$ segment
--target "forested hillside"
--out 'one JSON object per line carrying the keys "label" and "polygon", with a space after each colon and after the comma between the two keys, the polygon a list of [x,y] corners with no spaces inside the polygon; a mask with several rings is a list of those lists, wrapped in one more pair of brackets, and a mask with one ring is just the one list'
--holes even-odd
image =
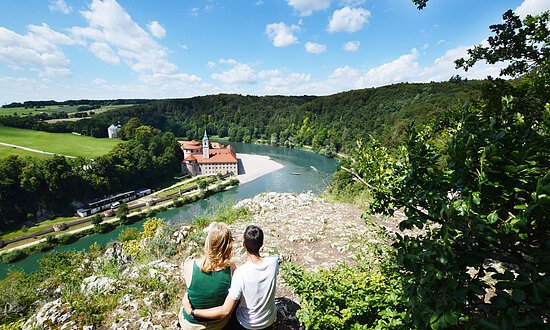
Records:
{"label": "forested hillside", "polygon": [[108,112],[75,122],[45,123],[37,117],[12,117],[0,118],[0,124],[56,132],[77,132],[98,137],[106,137],[106,128],[112,123],[126,124],[130,118],[137,117],[143,124],[174,133],[178,137],[199,138],[206,129],[209,134],[239,142],[255,142],[259,139],[271,144],[291,147],[308,145],[321,152],[332,154],[337,151],[349,151],[358,139],[364,140],[370,133],[379,136],[381,140],[395,143],[409,123],[426,124],[438,114],[479,98],[485,85],[484,81],[467,81],[454,77],[449,82],[420,84],[402,84],[345,92],[324,97],[306,96],[245,96],[229,94],[212,95],[185,99],[160,100]]}
{"label": "forested hillside", "polygon": [[299,97],[273,96],[260,97],[222,94],[186,99],[164,100],[110,112],[99,117],[124,123],[134,116],[145,124],[159,128],[164,131],[171,131],[177,136],[196,138],[206,129],[209,134],[225,137],[238,142],[253,142],[259,139],[273,144],[291,146],[311,145],[317,150],[328,147],[335,151],[347,150],[354,145],[357,139],[363,139],[370,134],[382,135],[384,140],[394,139],[410,123],[426,123],[436,115],[466,101],[480,98],[483,82],[455,80],[451,82],[422,84],[399,84],[383,87],[351,91],[323,97],[303,96]]}

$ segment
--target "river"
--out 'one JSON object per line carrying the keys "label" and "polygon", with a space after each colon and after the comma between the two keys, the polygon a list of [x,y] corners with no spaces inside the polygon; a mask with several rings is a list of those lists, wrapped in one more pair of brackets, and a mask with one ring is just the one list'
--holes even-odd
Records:
{"label": "river", "polygon": [[[286,192],[299,193],[307,191],[318,193],[322,191],[328,184],[337,167],[337,161],[307,151],[268,146],[237,143],[230,143],[238,153],[265,155],[269,156],[274,160],[285,166],[281,169],[263,176],[251,182],[241,185],[237,188],[214,195],[208,198],[180,208],[171,209],[156,216],[174,224],[186,223],[199,216],[211,213],[221,206],[233,204],[240,200],[252,197],[263,192]],[[131,227],[141,228],[143,220],[132,225],[119,227],[113,231],[105,234],[96,234],[88,236],[70,245],[56,247],[51,251],[83,250],[88,248],[93,243],[106,244],[117,239],[118,235],[124,228]],[[30,272],[37,270],[38,262],[45,253],[36,253],[21,261],[10,264],[0,263],[0,279],[4,279],[11,268]]]}

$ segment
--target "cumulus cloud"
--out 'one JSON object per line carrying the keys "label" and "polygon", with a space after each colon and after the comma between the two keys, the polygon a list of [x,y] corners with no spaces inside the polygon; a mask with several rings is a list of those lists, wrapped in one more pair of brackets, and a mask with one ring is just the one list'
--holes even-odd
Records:
{"label": "cumulus cloud", "polygon": [[148,24],[149,31],[150,31],[153,36],[159,39],[161,39],[165,37],[166,33],[166,29],[160,24],[156,21],[152,21],[152,22]]}
{"label": "cumulus cloud", "polygon": [[117,63],[116,56],[120,57],[131,69],[141,74],[177,74],[177,66],[167,60],[167,50],[156,42],[146,31],[133,21],[129,14],[114,0],[93,0],[88,10],[80,12],[88,22],[88,27],[73,27],[71,31],[73,35],[89,45],[90,51],[99,58],[109,63]]}
{"label": "cumulus cloud", "polygon": [[326,9],[330,6],[332,0],[288,0],[287,2],[290,7],[299,12],[301,16],[309,16],[315,11]]}
{"label": "cumulus cloud", "polygon": [[343,46],[343,50],[347,52],[356,52],[360,47],[360,42],[358,41],[348,41],[350,42],[346,42]]}
{"label": "cumulus cloud", "polygon": [[257,76],[255,72],[249,65],[240,63],[232,59],[225,60],[220,58],[219,63],[223,65],[232,66],[229,70],[224,71],[220,73],[213,73],[211,76],[212,79],[217,80],[225,84],[253,84],[257,83]]}
{"label": "cumulus cloud", "polygon": [[330,19],[328,27],[328,32],[355,32],[361,30],[368,20],[371,14],[368,10],[362,8],[358,8],[344,7],[344,8],[334,11]]}
{"label": "cumulus cloud", "polygon": [[281,75],[282,73],[282,71],[278,69],[272,69],[268,70],[262,70],[258,73],[258,77],[262,79],[268,78],[271,77],[276,77]]}
{"label": "cumulus cloud", "polygon": [[120,63],[120,58],[107,43],[101,42],[93,42],[89,47],[90,51],[99,58],[107,63],[116,65]]}
{"label": "cumulus cloud", "polygon": [[68,14],[72,12],[72,8],[66,4],[67,3],[63,0],[50,0],[48,6],[51,12],[60,12],[64,14]]}
{"label": "cumulus cloud", "polygon": [[306,52],[314,54],[321,54],[325,52],[326,52],[327,48],[326,45],[321,44],[312,42],[306,42],[306,43],[304,46]]}
{"label": "cumulus cloud", "polygon": [[271,76],[265,81],[263,83],[261,87],[261,92],[265,94],[271,94],[294,95],[302,93],[307,93],[303,91],[305,91],[311,78],[311,74],[301,73],[297,73],[293,72],[283,75],[280,70],[276,70],[276,75]]}
{"label": "cumulus cloud", "polygon": [[272,42],[275,47],[287,47],[293,44],[297,43],[298,38],[294,35],[294,31],[300,30],[299,26],[295,25],[288,26],[282,22],[277,23],[273,23],[266,26],[265,33]]}
{"label": "cumulus cloud", "polygon": [[20,70],[26,68],[32,70],[40,70],[40,76],[65,76],[70,75],[69,62],[59,45],[74,45],[75,41],[71,37],[53,30],[46,24],[40,25],[27,25],[28,32],[24,35],[20,34],[0,26],[0,60],[6,62],[11,66]]}
{"label": "cumulus cloud", "polygon": [[528,15],[537,15],[543,12],[543,11],[550,10],[550,0],[525,0],[515,9],[515,13],[522,17],[526,17]]}

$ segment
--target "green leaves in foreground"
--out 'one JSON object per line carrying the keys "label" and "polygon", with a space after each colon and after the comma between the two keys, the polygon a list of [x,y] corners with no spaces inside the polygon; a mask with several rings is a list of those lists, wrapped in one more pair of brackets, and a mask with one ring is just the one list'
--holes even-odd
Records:
{"label": "green leaves in foreground", "polygon": [[550,138],[537,122],[523,116],[522,108],[514,109],[514,99],[504,98],[502,110],[487,109],[484,105],[469,107],[458,113],[445,129],[448,137],[444,144],[437,142],[441,137],[440,132],[427,128],[420,132],[411,128],[406,145],[396,150],[387,150],[374,142],[358,149],[348,169],[368,186],[373,197],[371,210],[391,216],[396,209],[404,209],[406,219],[399,225],[403,229],[423,229],[422,235],[401,237],[395,245],[398,251],[397,261],[406,279],[405,292],[408,298],[407,326],[415,328],[491,328],[496,329],[544,327],[550,313],[550,227],[548,223],[550,214]]}
{"label": "green leaves in foreground", "polygon": [[381,267],[371,267],[367,261],[362,261],[358,264],[353,266],[342,263],[337,267],[329,269],[322,268],[317,272],[307,272],[297,265],[288,263],[283,266],[283,273],[284,281],[292,287],[301,300],[301,308],[296,314],[307,329],[394,329],[402,326],[406,307],[402,292],[403,278],[392,268],[385,265]]}

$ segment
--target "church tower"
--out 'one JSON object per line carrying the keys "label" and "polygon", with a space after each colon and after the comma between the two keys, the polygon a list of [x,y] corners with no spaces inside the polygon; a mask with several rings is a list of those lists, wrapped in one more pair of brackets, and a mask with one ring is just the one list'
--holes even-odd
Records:
{"label": "church tower", "polygon": [[209,140],[205,129],[204,135],[202,141],[202,147],[203,155],[203,159],[208,159],[209,157]]}

